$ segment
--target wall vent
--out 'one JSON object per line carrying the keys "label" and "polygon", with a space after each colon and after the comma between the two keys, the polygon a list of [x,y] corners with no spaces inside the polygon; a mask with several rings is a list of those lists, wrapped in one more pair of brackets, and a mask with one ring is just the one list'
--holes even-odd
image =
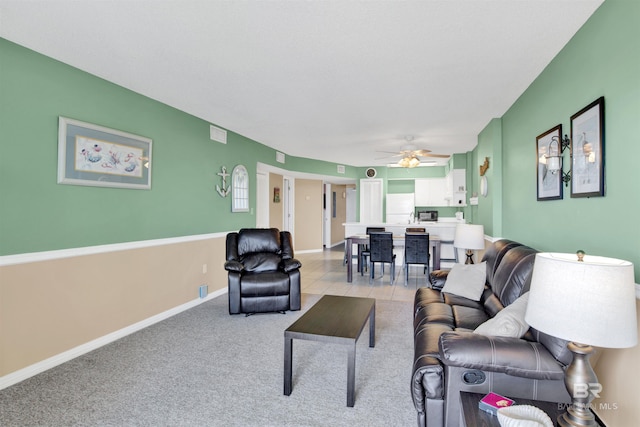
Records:
{"label": "wall vent", "polygon": [[343,165],[337,165],[337,173],[344,174],[345,174],[345,166]]}
{"label": "wall vent", "polygon": [[212,125],[210,125],[210,138],[211,140],[219,142],[225,144],[227,143],[227,131],[225,130]]}
{"label": "wall vent", "polygon": [[276,161],[280,163],[285,163],[285,154],[280,152],[276,152]]}

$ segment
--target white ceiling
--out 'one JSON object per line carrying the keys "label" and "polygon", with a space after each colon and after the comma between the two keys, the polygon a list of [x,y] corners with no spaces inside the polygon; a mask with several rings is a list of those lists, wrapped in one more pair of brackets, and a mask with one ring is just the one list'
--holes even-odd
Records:
{"label": "white ceiling", "polygon": [[443,154],[473,150],[477,135],[492,118],[501,117],[604,0],[520,0],[328,1],[82,0],[0,0],[0,36],[289,154],[357,166],[385,165],[390,159],[377,151],[400,151],[405,135],[413,135],[415,145]]}

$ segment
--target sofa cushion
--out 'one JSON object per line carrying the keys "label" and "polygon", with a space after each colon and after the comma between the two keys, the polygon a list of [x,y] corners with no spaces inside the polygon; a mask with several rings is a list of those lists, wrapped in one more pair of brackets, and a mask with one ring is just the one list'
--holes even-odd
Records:
{"label": "sofa cushion", "polygon": [[453,306],[452,309],[455,324],[456,328],[461,328],[473,330],[479,325],[488,320],[488,316],[484,310],[480,309],[463,306]]}
{"label": "sofa cushion", "polygon": [[486,262],[478,264],[454,264],[448,275],[444,286],[442,292],[448,293],[464,297],[475,301],[479,301],[484,289],[486,278]]}
{"label": "sofa cushion", "polygon": [[416,292],[414,299],[414,303],[415,313],[423,307],[434,302],[444,302],[443,296],[440,291],[434,290],[429,288],[421,287]]}
{"label": "sofa cushion", "polygon": [[504,256],[494,276],[493,281],[490,285],[493,291],[505,308],[528,290],[535,259],[536,250],[526,246],[518,246],[509,250]]}
{"label": "sofa cushion", "polygon": [[241,293],[242,297],[265,297],[283,295],[288,295],[290,292],[290,283],[288,274],[280,272],[267,272],[265,273],[248,273],[244,275],[241,284]]}
{"label": "sofa cushion", "polygon": [[[450,305],[455,306],[464,306],[478,309],[482,309],[483,305],[480,301],[476,301],[460,296],[452,294],[443,294],[444,302]],[[490,289],[488,292],[491,293]]]}
{"label": "sofa cushion", "polygon": [[520,243],[505,239],[501,239],[488,246],[485,251],[482,260],[487,262],[487,283],[493,283],[493,277],[505,254],[514,247],[523,245]]}
{"label": "sofa cushion", "polygon": [[450,332],[454,330],[452,326],[440,323],[430,323],[426,322],[417,327],[414,333],[414,360],[416,358],[428,356],[439,358],[439,340],[441,335],[445,332]]}
{"label": "sofa cushion", "polygon": [[263,252],[261,253],[253,253],[249,254],[243,258],[242,262],[244,266],[244,270],[248,272],[260,272],[277,271],[279,267],[281,259],[280,256],[274,253]]}
{"label": "sofa cushion", "polygon": [[549,335],[531,327],[530,330],[535,340],[540,343],[559,361],[566,365],[571,363],[573,356],[571,352],[567,347],[568,341]]}
{"label": "sofa cushion", "polygon": [[502,310],[494,317],[483,323],[474,330],[475,333],[488,336],[496,336],[522,338],[530,327],[524,320],[528,299],[529,293],[527,292],[511,304]]}
{"label": "sofa cushion", "polygon": [[[452,327],[454,326],[454,318],[451,306],[444,303],[432,303],[423,307],[415,317],[415,320],[420,323],[425,322],[446,324]],[[417,324],[413,325],[417,327]]]}

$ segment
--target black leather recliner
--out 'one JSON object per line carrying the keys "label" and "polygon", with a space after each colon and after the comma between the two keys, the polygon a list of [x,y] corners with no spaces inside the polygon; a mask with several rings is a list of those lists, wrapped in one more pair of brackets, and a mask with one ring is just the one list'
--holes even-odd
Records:
{"label": "black leather recliner", "polygon": [[301,304],[301,290],[300,270],[301,264],[294,256],[291,235],[288,231],[279,231],[276,227],[266,229],[242,229],[238,232],[228,233],[226,239],[226,257],[225,268],[228,272],[228,286],[229,314],[269,312],[283,312],[289,310],[300,310]]}

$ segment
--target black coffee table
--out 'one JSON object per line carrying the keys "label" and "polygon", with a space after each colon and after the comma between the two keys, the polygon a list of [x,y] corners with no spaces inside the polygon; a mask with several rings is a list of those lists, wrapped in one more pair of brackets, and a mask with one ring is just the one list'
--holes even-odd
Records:
{"label": "black coffee table", "polygon": [[353,407],[355,399],[354,389],[355,381],[356,343],[368,320],[369,324],[369,347],[375,347],[375,299],[369,298],[324,295],[318,302],[288,328],[284,332],[284,395],[290,395],[292,390],[292,346],[294,338],[308,340],[344,344],[348,346],[347,399],[347,407]]}

